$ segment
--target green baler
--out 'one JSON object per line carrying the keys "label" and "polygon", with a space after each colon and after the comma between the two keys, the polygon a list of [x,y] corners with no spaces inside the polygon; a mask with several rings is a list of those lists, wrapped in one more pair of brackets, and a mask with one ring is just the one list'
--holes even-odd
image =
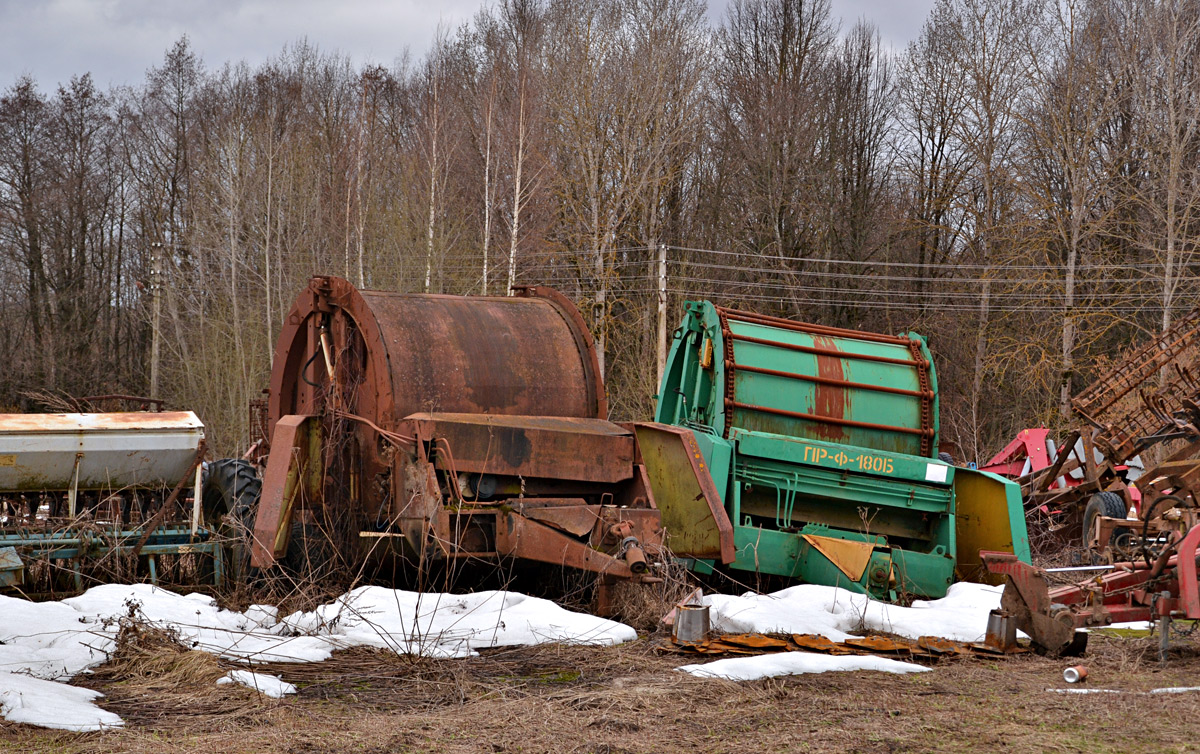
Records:
{"label": "green baler", "polygon": [[714,306],[708,302],[688,302],[670,354],[658,400],[656,423],[637,425],[639,441],[671,548],[703,570],[717,562],[731,568],[844,587],[885,599],[908,595],[939,598],[955,580],[988,580],[978,555],[980,549],[1011,551],[1028,562],[1029,548],[1018,486],[998,476],[946,464],[937,459],[939,425],[936,373],[925,339],[914,333],[892,336],[807,324]]}

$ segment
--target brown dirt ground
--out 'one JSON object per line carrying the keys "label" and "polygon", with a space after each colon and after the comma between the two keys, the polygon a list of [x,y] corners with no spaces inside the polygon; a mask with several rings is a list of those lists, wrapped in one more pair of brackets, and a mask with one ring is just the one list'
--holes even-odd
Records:
{"label": "brown dirt ground", "polygon": [[816,752],[1159,752],[1200,750],[1200,693],[1145,695],[1132,692],[1200,684],[1200,646],[1192,639],[1178,640],[1167,665],[1156,661],[1154,639],[1093,636],[1087,659],[1089,687],[1119,689],[1121,694],[1059,694],[1046,689],[1067,687],[1060,673],[1069,662],[1028,655],[999,659],[963,658],[940,661],[931,672],[898,676],[881,673],[832,673],[741,683],[696,679],[673,670],[694,658],[658,652],[656,637],[612,648],[549,646],[489,651],[485,656],[462,660],[413,659],[370,650],[349,650],[322,664],[268,668],[301,688],[297,697],[271,701],[243,688],[213,684],[230,666],[204,654],[150,643],[131,656],[119,656],[76,682],[105,692],[102,705],[127,720],[125,730],[83,734],[56,732],[7,723],[0,725],[0,750],[30,752],[268,752],[288,754],[415,752],[537,752],[574,753],[811,751]]}

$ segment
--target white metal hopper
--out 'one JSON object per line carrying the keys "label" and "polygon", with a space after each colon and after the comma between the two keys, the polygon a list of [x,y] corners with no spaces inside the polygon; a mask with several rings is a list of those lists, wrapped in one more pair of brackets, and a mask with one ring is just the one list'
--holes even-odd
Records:
{"label": "white metal hopper", "polygon": [[188,473],[204,434],[203,424],[192,411],[179,412],[137,413],[0,414],[0,492],[23,491],[112,490],[135,487],[174,487]]}

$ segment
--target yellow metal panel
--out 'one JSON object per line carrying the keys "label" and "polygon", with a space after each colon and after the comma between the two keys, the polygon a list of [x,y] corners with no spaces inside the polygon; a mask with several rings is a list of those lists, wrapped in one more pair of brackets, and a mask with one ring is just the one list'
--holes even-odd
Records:
{"label": "yellow metal panel", "polygon": [[1022,553],[1014,545],[1010,492],[1018,497],[1015,502],[1017,514],[1022,516],[1019,495],[1012,485],[993,475],[963,468],[956,468],[953,483],[956,499],[956,576],[959,580],[1001,585],[1005,577],[989,573],[983,565],[979,552],[985,550]]}
{"label": "yellow metal panel", "polygon": [[815,548],[848,577],[852,581],[856,582],[860,581],[875,548],[871,543],[805,534],[802,538]]}
{"label": "yellow metal panel", "polygon": [[674,553],[680,556],[719,560],[723,563],[732,562],[735,557],[733,527],[724,508],[700,449],[691,431],[684,428],[652,423],[635,423],[634,428],[656,506],[661,513],[663,527],[669,537],[668,543]]}

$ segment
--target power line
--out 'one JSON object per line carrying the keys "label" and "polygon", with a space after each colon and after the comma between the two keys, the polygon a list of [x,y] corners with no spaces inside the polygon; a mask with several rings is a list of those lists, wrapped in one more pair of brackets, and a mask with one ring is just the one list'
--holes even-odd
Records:
{"label": "power line", "polygon": [[[898,301],[876,301],[811,298],[806,298],[799,301],[780,295],[775,296],[760,294],[713,290],[669,288],[667,292],[687,298],[703,298],[723,300],[769,302],[789,305],[804,304],[849,308],[888,309],[929,312],[935,311],[942,312],[946,311],[976,313],[981,311],[980,306],[950,303],[941,303],[926,305],[918,302]],[[990,304],[987,311],[1009,313],[1044,313],[1062,315],[1062,307],[1046,305],[1010,305],[1000,303]],[[1100,310],[1109,313],[1135,313],[1147,311],[1147,306],[1110,306]],[[654,292],[647,289],[647,294]]]}
{"label": "power line", "polygon": [[1000,263],[988,264],[952,262],[943,263],[872,260],[864,260],[776,255],[757,252],[717,250],[678,246],[669,246],[675,250],[724,256],[743,256],[757,259],[796,262],[887,267],[905,267],[931,269],[957,269],[988,270],[1008,269],[1019,270],[1034,270],[1073,269],[1077,271],[1086,270],[1134,270],[1147,265],[1087,265],[1083,264],[1071,266],[1065,265],[1038,264],[1032,265]]}

